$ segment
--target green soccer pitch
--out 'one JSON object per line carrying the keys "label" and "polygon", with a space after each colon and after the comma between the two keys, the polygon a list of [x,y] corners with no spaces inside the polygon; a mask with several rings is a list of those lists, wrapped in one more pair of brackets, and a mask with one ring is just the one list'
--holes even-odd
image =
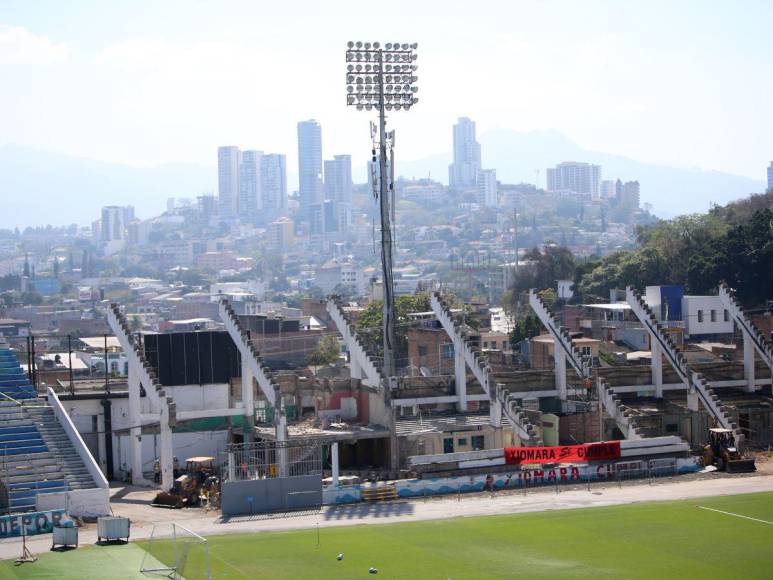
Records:
{"label": "green soccer pitch", "polygon": [[[244,578],[366,578],[370,567],[377,567],[379,578],[487,578],[534,577],[681,578],[773,578],[773,493],[755,494],[488,517],[463,518],[396,524],[321,528],[319,548],[316,529],[288,532],[221,535],[208,538],[213,578],[239,579]],[[38,562],[17,567],[10,561],[0,562],[0,578],[76,580],[149,578],[138,573],[146,541],[122,546],[88,546],[71,552],[39,554]],[[188,569],[193,572],[198,555],[191,552]]]}

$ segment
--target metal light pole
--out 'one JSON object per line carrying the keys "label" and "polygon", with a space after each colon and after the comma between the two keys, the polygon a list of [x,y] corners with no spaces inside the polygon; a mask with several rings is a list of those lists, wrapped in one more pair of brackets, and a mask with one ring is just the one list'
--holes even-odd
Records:
{"label": "metal light pole", "polygon": [[[380,203],[382,276],[383,284],[383,373],[387,380],[395,375],[394,347],[395,343],[394,298],[392,263],[392,226],[390,222],[390,210],[389,193],[394,194],[393,163],[394,131],[386,132],[386,111],[408,110],[418,102],[415,70],[417,44],[386,43],[383,47],[379,42],[349,42],[347,44],[346,58],[347,64],[347,105],[354,106],[359,110],[378,111],[379,118],[377,143],[375,127],[371,123],[371,136],[373,140],[372,161],[379,162],[378,179],[373,175],[374,195]],[[391,153],[391,172],[387,168],[387,148]],[[376,143],[378,147],[378,160],[376,156]]]}

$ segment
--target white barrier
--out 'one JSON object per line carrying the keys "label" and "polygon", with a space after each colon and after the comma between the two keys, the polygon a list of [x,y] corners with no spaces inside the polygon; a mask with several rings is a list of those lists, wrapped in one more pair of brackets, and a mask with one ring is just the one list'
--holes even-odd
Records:
{"label": "white barrier", "polygon": [[55,392],[49,387],[47,390],[47,398],[56,418],[62,427],[95,483],[98,488],[108,489],[109,485],[107,480],[94,459]]}
{"label": "white barrier", "polygon": [[69,516],[92,518],[111,514],[108,488],[91,488],[93,489],[75,490],[64,492],[38,494],[36,498],[36,510],[41,511],[47,511],[65,509]]}

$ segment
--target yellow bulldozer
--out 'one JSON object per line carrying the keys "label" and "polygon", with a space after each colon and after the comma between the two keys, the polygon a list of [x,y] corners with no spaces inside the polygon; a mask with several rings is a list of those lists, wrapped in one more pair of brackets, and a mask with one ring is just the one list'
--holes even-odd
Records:
{"label": "yellow bulldozer", "polygon": [[162,491],[158,493],[151,504],[154,507],[180,508],[197,505],[203,490],[208,491],[217,484],[217,479],[214,475],[214,457],[193,457],[187,459],[185,472],[176,478],[171,489],[167,491]]}
{"label": "yellow bulldozer", "polygon": [[725,471],[728,473],[746,473],[756,471],[755,460],[752,458],[745,458],[737,446],[733,432],[729,429],[719,428],[711,428],[709,431],[709,443],[704,447],[703,460],[705,466],[714,465],[721,471]]}

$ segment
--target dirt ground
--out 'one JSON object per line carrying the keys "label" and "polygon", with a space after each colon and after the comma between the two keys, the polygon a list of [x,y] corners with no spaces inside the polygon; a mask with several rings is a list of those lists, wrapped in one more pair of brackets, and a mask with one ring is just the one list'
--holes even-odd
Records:
{"label": "dirt ground", "polygon": [[[154,508],[149,505],[156,491],[125,486],[111,488],[111,507],[114,514],[131,518],[131,540],[147,538],[151,535],[154,524],[175,522],[203,536],[231,533],[244,533],[346,525],[389,523],[460,517],[492,515],[625,504],[638,502],[670,500],[773,491],[773,460],[765,453],[757,459],[757,472],[752,474],[705,473],[648,480],[570,485],[506,491],[438,496],[417,499],[323,507],[318,509],[287,513],[224,517],[217,511],[205,511],[200,508],[174,509]],[[20,550],[20,539],[0,540],[0,559],[17,557]],[[29,538],[28,542],[33,552],[50,550],[51,535]],[[96,543],[96,525],[87,523],[80,530],[80,544]]]}

